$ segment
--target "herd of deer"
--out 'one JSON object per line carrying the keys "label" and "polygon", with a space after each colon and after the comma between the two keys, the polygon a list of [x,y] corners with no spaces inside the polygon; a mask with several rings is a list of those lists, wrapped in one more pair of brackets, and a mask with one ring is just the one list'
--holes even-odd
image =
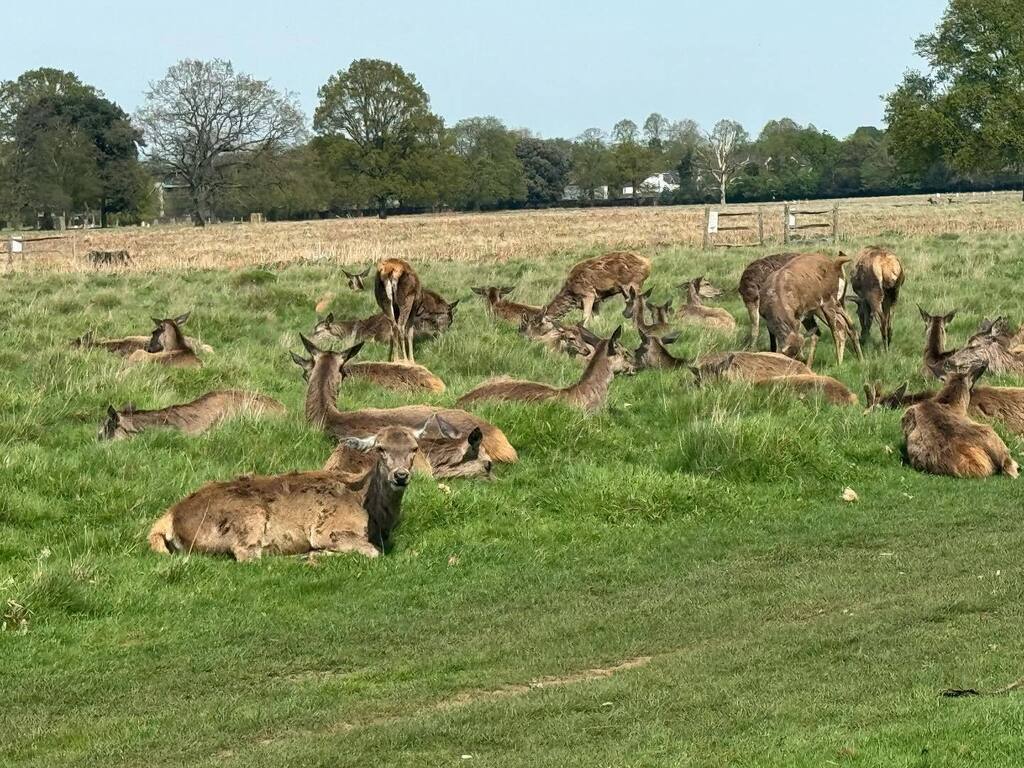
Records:
{"label": "herd of deer", "polygon": [[[390,258],[377,265],[372,286],[379,312],[361,320],[337,321],[331,313],[317,321],[310,338],[299,334],[308,357],[291,353],[306,381],[305,419],[338,441],[323,469],[273,476],[249,476],[207,484],[169,509],[153,526],[148,541],[155,552],[227,553],[242,561],[263,555],[356,552],[372,557],[381,554],[399,517],[403,493],[415,468],[437,477],[491,477],[493,462],[516,462],[517,452],[500,429],[463,408],[484,400],[531,402],[556,400],[588,411],[604,405],[615,375],[650,369],[687,368],[698,386],[718,377],[815,394],[834,404],[857,405],[858,397],[839,380],[812,372],[820,320],[831,333],[840,365],[848,339],[859,357],[875,322],[886,350],[892,342],[892,317],[906,273],[890,250],[874,247],[863,250],[853,264],[848,298],[844,267],[852,258],[814,253],[777,254],[756,260],[743,270],[738,289],[751,319],[746,349],[717,353],[693,362],[671,354],[674,323],[724,331],[734,331],[737,322],[725,309],[704,304],[722,293],[702,276],[681,285],[687,303],[673,314],[672,303],[654,304],[645,288],[652,262],[634,253],[614,252],[576,264],[553,299],[542,307],[509,301],[510,287],[474,287],[493,318],[517,325],[523,336],[587,362],[580,380],[567,388],[503,377],[485,381],[458,399],[454,409],[427,405],[343,411],[337,407],[339,388],[347,377],[361,377],[386,388],[441,393],[445,382],[414,360],[414,340],[445,333],[452,325],[456,304],[425,288],[410,263]],[[927,327],[923,371],[943,380],[939,390],[908,394],[906,383],[887,396],[878,384],[865,385],[868,408],[907,408],[902,420],[906,461],[918,470],[957,477],[1018,476],[1018,467],[998,433],[972,416],[998,421],[1016,434],[1024,434],[1024,388],[975,386],[984,371],[1024,373],[1024,331],[1013,333],[1004,318],[988,321],[958,350],[945,350],[945,331],[955,314],[930,315],[920,310]],[[126,439],[150,427],[171,427],[195,436],[237,413],[284,413],[281,403],[257,393],[222,389],[189,402],[156,410],[109,406],[100,439]],[[73,346],[103,348],[132,362],[150,361],[170,366],[196,367],[212,349],[181,333],[189,315],[156,320],[152,335],[103,340],[86,333]],[[641,342],[635,351],[623,347],[621,325],[607,338],[599,338],[586,328],[603,303],[616,296],[625,299],[624,317],[633,321]],[[368,339],[390,344],[390,362],[350,362]],[[345,273],[351,290],[364,290],[370,271]],[[762,319],[767,327],[771,351],[754,351]],[[858,337],[843,306],[846,300],[855,302],[861,330]],[[571,326],[561,321],[574,309],[582,310],[582,322]],[[340,353],[321,347],[330,338],[348,346]]]}

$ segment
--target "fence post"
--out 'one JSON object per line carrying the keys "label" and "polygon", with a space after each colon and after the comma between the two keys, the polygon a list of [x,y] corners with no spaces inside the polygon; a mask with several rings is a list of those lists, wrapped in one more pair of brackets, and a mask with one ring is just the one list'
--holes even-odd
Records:
{"label": "fence post", "polygon": [[763,206],[758,206],[758,212],[757,216],[758,222],[758,237],[759,245],[762,246],[764,245],[764,231],[763,210]]}
{"label": "fence post", "polygon": [[832,240],[833,244],[838,242],[839,204],[837,203],[833,205],[832,218]]}
{"label": "fence post", "polygon": [[784,244],[789,244],[790,240],[790,229],[789,225],[790,219],[790,207],[787,202],[784,206],[783,229],[783,240]]}
{"label": "fence post", "polygon": [[709,233],[710,211],[710,206],[704,206],[703,231],[702,250],[708,250],[709,246]]}

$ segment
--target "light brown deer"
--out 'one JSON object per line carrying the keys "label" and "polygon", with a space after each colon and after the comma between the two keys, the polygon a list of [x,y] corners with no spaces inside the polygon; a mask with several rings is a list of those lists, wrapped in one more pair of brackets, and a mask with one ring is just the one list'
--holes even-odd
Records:
{"label": "light brown deer", "polygon": [[835,405],[858,405],[859,401],[856,395],[844,384],[834,377],[813,374],[801,374],[777,376],[760,379],[755,382],[758,386],[767,386],[790,389],[798,393],[801,398],[805,395],[820,395],[828,402]]}
{"label": "light brown deer", "polygon": [[[1024,436],[1024,388],[975,386],[971,390],[967,414],[977,418],[984,418],[999,422],[1015,434]],[[865,390],[868,409],[878,408],[901,409],[932,399],[938,392],[926,390],[914,393],[907,393],[908,384],[905,382],[889,395],[885,395],[878,382],[873,385],[865,384]]]}
{"label": "light brown deer", "polygon": [[456,404],[463,405],[486,400],[533,402],[557,400],[582,410],[592,411],[602,407],[606,401],[611,383],[616,373],[631,373],[635,372],[630,356],[619,344],[622,329],[620,325],[609,339],[600,341],[580,380],[571,386],[560,388],[540,383],[505,378],[493,379],[483,383],[460,398]]}
{"label": "light brown deer", "polygon": [[414,320],[422,294],[421,284],[418,275],[409,263],[400,259],[386,259],[377,265],[374,287],[375,299],[382,313],[387,317],[392,329],[389,350],[389,359],[394,359],[397,353],[398,358],[410,362],[415,362],[413,349],[415,332]]}
{"label": "light brown deer", "polygon": [[[672,303],[670,299],[665,305],[656,305],[649,302],[654,288],[641,293],[632,287],[628,289],[623,316],[627,319],[632,319],[638,331],[643,331],[654,336],[661,336],[667,334],[671,331],[670,313]],[[649,324],[646,319],[649,309],[652,320]]]}
{"label": "light brown deer", "polygon": [[561,289],[544,308],[543,313],[550,318],[560,318],[575,308],[582,308],[583,325],[587,325],[601,302],[613,296],[627,297],[630,287],[639,293],[650,274],[651,264],[650,260],[633,253],[625,252],[614,252],[577,263],[570,271]]}
{"label": "light brown deer", "polygon": [[365,278],[367,278],[372,268],[373,267],[369,266],[361,272],[349,272],[343,268],[341,269],[347,280],[347,286],[354,291],[363,291],[365,288]]}
{"label": "light brown deer", "polygon": [[[347,374],[347,363],[361,348],[361,343],[339,353],[322,350],[300,334],[303,344],[313,359],[313,366],[309,373],[305,407],[306,418],[312,424],[323,429],[338,439],[371,434],[388,425],[414,427],[426,423],[435,416],[439,416],[461,434],[470,435],[474,428],[480,428],[483,437],[481,445],[493,462],[516,462],[517,453],[501,430],[483,419],[463,410],[420,405],[383,409],[363,409],[355,411],[340,411],[336,404],[339,385]],[[429,451],[428,457],[435,469],[444,463],[444,456]]]}
{"label": "light brown deer", "polygon": [[389,425],[368,438],[347,438],[349,446],[365,451],[376,450],[376,462],[364,476],[355,480],[332,471],[298,472],[275,476],[243,476],[230,481],[209,483],[170,508],[153,526],[148,538],[151,549],[159,554],[183,553],[229,554],[239,561],[258,559],[264,554],[299,555],[315,552],[332,553],[355,552],[371,558],[381,555],[400,516],[402,498],[409,481],[421,431]]}
{"label": "light brown deer", "polygon": [[873,320],[878,322],[883,348],[888,350],[892,339],[892,319],[893,309],[898,300],[900,289],[905,279],[905,271],[894,253],[887,249],[872,245],[860,252],[854,264],[850,282],[855,295],[852,300],[856,303],[861,330],[860,339],[861,346],[868,340]]}
{"label": "light brown deer", "polygon": [[952,322],[956,314],[956,309],[944,315],[931,315],[918,305],[919,312],[926,325],[926,341],[923,356],[923,372],[941,379],[951,370],[955,368],[952,359],[958,350],[945,350],[946,338],[946,326]]}
{"label": "light brown deer", "polygon": [[514,290],[514,287],[505,287],[489,286],[487,287],[475,287],[471,289],[474,293],[485,298],[487,302],[486,306],[492,316],[520,325],[524,320],[534,320],[541,317],[543,312],[542,307],[523,304],[510,301],[504,297]]}
{"label": "light brown deer", "polygon": [[908,408],[901,421],[905,442],[906,457],[911,466],[925,472],[962,478],[981,478],[1002,472],[1013,478],[1018,477],[1018,464],[1010,455],[1005,443],[990,426],[973,421],[967,415],[972,389],[985,370],[983,365],[966,372],[953,372],[947,375],[944,385],[934,397]]}
{"label": "light brown deer", "polygon": [[127,359],[128,364],[146,363],[151,362],[172,367],[201,367],[202,363],[181,332],[179,319],[182,323],[188,319],[188,314],[174,319],[152,319],[156,326],[145,349],[133,352]]}
{"label": "light brown deer", "polygon": [[760,323],[760,313],[759,308],[761,292],[770,276],[781,267],[800,254],[792,252],[771,255],[758,259],[748,264],[741,275],[738,290],[748,313],[750,327],[748,337],[745,344],[749,346],[755,345],[758,339]]}
{"label": "light brown deer", "polygon": [[986,364],[990,372],[998,374],[1005,373],[1024,374],[1024,351],[1017,344],[1017,338],[1010,330],[1005,318],[1000,317],[995,320],[983,322],[979,332],[971,336],[962,348],[947,358],[947,366],[957,370],[964,370],[982,363]]}
{"label": "light brown deer", "polygon": [[[76,348],[94,348],[103,349],[113,354],[126,357],[137,351],[145,351],[151,340],[151,335],[144,336],[140,335],[109,339],[97,339],[92,331],[87,331],[85,334],[71,341],[71,347]],[[199,353],[210,354],[214,352],[213,347],[187,335],[183,337],[187,346]],[[179,327],[185,323],[191,313],[186,313],[175,318]]]}
{"label": "light brown deer", "polygon": [[845,284],[843,268],[851,259],[841,252],[834,261],[824,254],[817,253],[799,254],[768,276],[759,299],[759,310],[768,327],[773,349],[795,358],[804,346],[804,338],[799,331],[801,325],[814,316],[820,317],[827,323],[835,342],[837,359],[841,365],[847,337],[852,342],[858,358],[862,358],[859,340],[852,330],[852,322],[842,306]]}
{"label": "light brown deer", "polygon": [[233,390],[218,390],[203,395],[192,401],[153,410],[139,410],[132,404],[127,404],[119,411],[112,405],[108,406],[106,420],[99,432],[99,440],[121,440],[133,437],[149,428],[169,428],[176,429],[190,436],[200,435],[223,421],[241,413],[256,415],[267,414],[281,415],[286,411],[280,402],[258,393]]}
{"label": "light brown deer", "polygon": [[417,305],[413,321],[416,337],[433,337],[447,332],[453,323],[455,310],[460,300],[456,300],[449,303],[441,295],[434,291],[426,289],[422,289],[420,300]]}
{"label": "light brown deer", "polygon": [[678,310],[677,317],[679,321],[685,324],[694,324],[721,331],[730,332],[736,329],[736,320],[725,308],[704,306],[703,299],[712,299],[721,296],[723,291],[713,286],[705,277],[700,276],[678,287],[687,293],[687,303]]}
{"label": "light brown deer", "polygon": [[685,368],[689,367],[689,361],[673,356],[666,347],[678,339],[678,334],[659,337],[650,334],[640,328],[641,343],[633,354],[634,365],[637,370]]}
{"label": "light brown deer", "polygon": [[723,378],[730,380],[756,382],[783,376],[813,375],[813,371],[804,363],[779,353],[738,351],[717,354],[699,359],[697,366],[690,368],[698,384],[708,379]]}
{"label": "light brown deer", "polygon": [[[441,379],[422,365],[409,363],[387,362],[370,362],[353,363],[346,365],[346,377],[366,380],[377,386],[396,391],[424,391],[440,394],[445,391],[446,385]],[[302,369],[304,377],[307,381],[314,366],[313,358],[305,358],[292,352],[291,357],[294,363]]]}

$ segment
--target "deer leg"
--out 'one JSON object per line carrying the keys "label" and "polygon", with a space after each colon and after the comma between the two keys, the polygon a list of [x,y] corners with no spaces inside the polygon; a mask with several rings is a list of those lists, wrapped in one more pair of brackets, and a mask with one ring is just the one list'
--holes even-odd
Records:
{"label": "deer leg", "polygon": [[759,310],[759,299],[745,305],[749,316],[749,334],[745,342],[744,346],[751,347],[756,347],[759,334],[760,315]]}
{"label": "deer leg", "polygon": [[869,338],[874,312],[873,308],[865,301],[861,301],[857,303],[858,318],[861,327],[860,338],[860,343],[865,344]]}
{"label": "deer leg", "polygon": [[836,349],[837,359],[838,364],[842,364],[844,354],[846,338],[846,330],[838,319],[835,307],[827,308],[823,306],[817,311],[826,322],[832,335]]}
{"label": "deer leg", "polygon": [[317,532],[315,536],[311,537],[311,545],[314,551],[318,554],[332,555],[353,552],[372,558],[380,556],[380,550],[366,539],[350,531],[338,530],[325,530]]}
{"label": "deer leg", "polygon": [[859,361],[863,361],[863,355],[861,345],[856,334],[853,333],[852,324],[852,320],[841,305],[837,309],[838,318],[844,327],[844,332],[848,334],[853,345],[855,353]]}
{"label": "deer leg", "polygon": [[407,336],[406,340],[407,348],[407,358],[410,363],[415,363],[413,347],[414,347],[414,341],[415,329],[414,324],[411,323],[407,329]]}
{"label": "deer leg", "polygon": [[582,299],[582,311],[583,315],[582,324],[585,328],[588,325],[592,317],[596,297],[592,294],[586,294]]}

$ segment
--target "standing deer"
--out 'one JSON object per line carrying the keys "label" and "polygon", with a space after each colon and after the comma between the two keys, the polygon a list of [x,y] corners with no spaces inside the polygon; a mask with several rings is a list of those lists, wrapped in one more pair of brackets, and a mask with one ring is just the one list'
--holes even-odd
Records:
{"label": "standing deer", "polygon": [[369,471],[354,482],[343,474],[330,471],[298,472],[275,476],[243,476],[230,481],[209,483],[170,508],[152,527],[148,539],[152,551],[162,554],[176,552],[232,555],[238,562],[259,558],[265,554],[297,555],[315,552],[334,553],[355,552],[372,558],[381,555],[400,516],[402,498],[409,481],[423,428],[416,430],[389,425],[367,438],[346,438],[348,446],[363,451],[376,450],[376,460]]}
{"label": "standing deer", "polygon": [[258,393],[233,390],[218,390],[206,394],[190,402],[153,410],[139,410],[132,404],[127,404],[119,411],[110,405],[107,410],[107,418],[99,433],[99,440],[120,440],[130,438],[149,428],[162,427],[177,429],[190,436],[197,436],[238,413],[260,414],[265,413],[282,414],[286,411],[280,402]]}
{"label": "standing deer", "polygon": [[784,253],[767,256],[750,263],[744,270],[739,281],[739,293],[748,312],[750,326],[749,335],[745,343],[746,346],[755,346],[759,335],[760,313],[759,308],[761,291],[771,275],[794,258],[801,254],[795,253]]}
{"label": "standing deer", "polygon": [[354,291],[363,291],[365,288],[365,279],[373,268],[369,266],[361,272],[355,273],[349,272],[342,267],[342,272],[346,277],[348,287]]}
{"label": "standing deer", "polygon": [[202,362],[188,344],[180,329],[188,319],[189,313],[171,319],[152,319],[156,326],[144,350],[134,351],[128,358],[128,363],[153,362],[172,367],[202,367]]}
{"label": "standing deer", "polygon": [[400,259],[386,259],[378,264],[374,286],[375,299],[382,312],[388,319],[392,329],[389,350],[389,359],[395,359],[396,351],[399,359],[415,362],[413,349],[414,331],[414,320],[422,293],[421,283],[417,274],[410,264]]}
{"label": "standing deer", "polygon": [[635,373],[629,354],[618,344],[622,329],[620,325],[608,340],[600,340],[580,380],[569,387],[559,388],[544,384],[505,378],[493,379],[483,383],[460,398],[456,404],[463,405],[484,400],[531,402],[558,400],[583,410],[592,411],[602,407],[606,401],[611,383],[616,373]]}
{"label": "standing deer", "polygon": [[877,320],[884,350],[888,350],[892,340],[892,317],[893,309],[898,300],[900,289],[905,279],[905,273],[900,262],[892,251],[873,245],[863,250],[855,261],[850,282],[855,295],[852,300],[856,303],[861,330],[860,339],[861,346],[868,340],[873,319]]}
{"label": "standing deer", "polygon": [[588,324],[594,312],[602,301],[616,295],[626,297],[631,287],[639,293],[650,274],[651,264],[650,260],[633,253],[625,252],[614,252],[580,262],[571,269],[561,289],[543,309],[544,316],[560,318],[576,307],[582,308],[584,326]]}
{"label": "standing deer", "polygon": [[901,424],[905,439],[906,458],[915,469],[934,474],[977,478],[990,476],[1001,472],[1013,478],[1018,477],[1018,464],[1010,455],[1005,443],[990,426],[973,421],[967,414],[973,388],[985,369],[984,364],[965,372],[953,372],[947,375],[944,385],[935,396],[908,408],[902,419]]}
{"label": "standing deer", "polygon": [[714,286],[702,276],[701,276],[679,287],[687,291],[687,303],[678,310],[678,319],[685,323],[702,325],[706,327],[724,331],[733,331],[736,327],[736,320],[725,308],[704,306],[703,298],[718,298],[723,292]]}
{"label": "standing deer", "polygon": [[515,287],[475,287],[471,289],[474,293],[485,298],[487,302],[487,308],[492,316],[520,325],[524,320],[532,320],[542,317],[543,307],[522,304],[510,301],[505,298]]}
{"label": "standing deer", "polygon": [[946,326],[952,322],[956,314],[956,310],[951,311],[945,315],[931,315],[918,305],[919,312],[926,325],[926,341],[923,356],[923,371],[941,379],[945,376],[947,372],[955,367],[952,363],[952,359],[958,350],[945,350],[946,338]]}

